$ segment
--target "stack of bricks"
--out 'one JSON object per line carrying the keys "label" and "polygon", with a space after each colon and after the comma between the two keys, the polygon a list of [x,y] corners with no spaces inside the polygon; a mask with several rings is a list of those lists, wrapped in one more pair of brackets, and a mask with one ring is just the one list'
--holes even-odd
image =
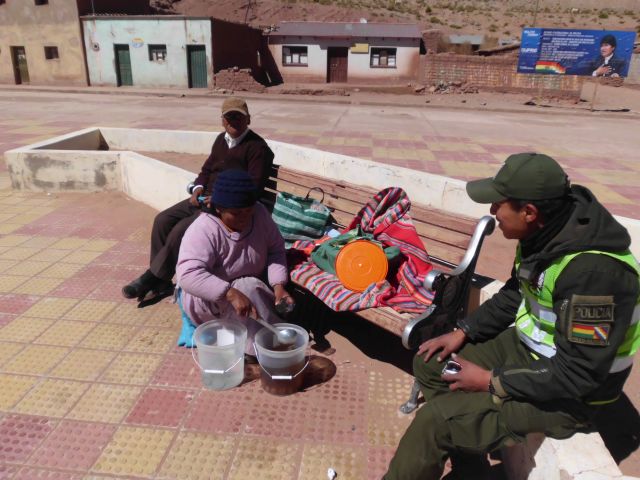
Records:
{"label": "stack of bricks", "polygon": [[565,76],[517,74],[517,56],[493,56],[485,57],[469,55],[445,54],[426,55],[425,68],[425,83],[429,85],[437,85],[441,83],[457,82],[470,83],[483,89],[488,90],[512,93],[527,93],[541,89],[547,94],[551,94],[557,97],[579,99],[583,78],[575,76]]}
{"label": "stack of bricks", "polygon": [[266,87],[256,81],[253,77],[250,69],[240,69],[237,67],[233,67],[227,69],[221,70],[214,75],[214,84],[216,89],[225,89],[233,91],[245,91],[258,93],[262,93],[265,91]]}

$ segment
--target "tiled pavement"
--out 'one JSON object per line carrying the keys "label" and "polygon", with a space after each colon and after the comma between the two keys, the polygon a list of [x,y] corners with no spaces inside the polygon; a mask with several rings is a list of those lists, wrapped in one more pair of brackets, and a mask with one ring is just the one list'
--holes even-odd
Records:
{"label": "tiled pavement", "polygon": [[[263,393],[254,369],[247,370],[250,381],[229,392],[204,391],[189,352],[174,346],[180,322],[174,305],[167,301],[140,310],[120,297],[120,287],[147,264],[149,227],[154,211],[117,194],[39,194],[11,192],[6,168],[0,164],[0,479],[205,478],[322,479],[330,466],[343,478],[380,478],[410,418],[399,415],[396,410],[410,386],[410,377],[398,369],[367,357],[342,338],[332,337],[337,351],[329,356],[313,353],[338,367],[332,380],[285,399]],[[393,133],[392,139],[378,133],[350,131],[341,136],[318,129],[294,131],[256,122],[256,129],[266,137],[461,178],[473,178],[490,174],[508,153],[536,147],[523,142],[459,136],[455,137]],[[611,161],[582,152],[554,150],[574,179],[586,183],[617,213],[636,217],[638,165],[631,161]],[[54,104],[23,106],[30,114],[0,117],[0,151],[84,127],[95,105],[86,106],[83,116]],[[105,112],[93,124],[163,128],[186,128],[179,119]],[[195,119],[187,129],[211,130],[211,122]]]}

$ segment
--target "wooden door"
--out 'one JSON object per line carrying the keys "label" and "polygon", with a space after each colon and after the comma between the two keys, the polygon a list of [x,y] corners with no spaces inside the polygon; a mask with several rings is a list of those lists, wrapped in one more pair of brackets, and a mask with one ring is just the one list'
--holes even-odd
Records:
{"label": "wooden door", "polygon": [[132,86],[133,84],[130,56],[129,45],[123,45],[117,44],[114,45],[115,51],[116,72],[117,78],[117,86]]}
{"label": "wooden door", "polygon": [[23,46],[17,46],[15,47],[11,47],[11,54],[14,72],[14,77],[16,84],[26,84],[30,83],[28,68],[25,49]]}
{"label": "wooden door", "polygon": [[331,83],[336,82],[347,82],[348,62],[348,47],[328,47],[327,82]]}
{"label": "wooden door", "polygon": [[189,79],[188,77],[189,88],[207,88],[208,84],[207,79],[206,49],[204,45],[188,45],[187,50],[188,71]]}

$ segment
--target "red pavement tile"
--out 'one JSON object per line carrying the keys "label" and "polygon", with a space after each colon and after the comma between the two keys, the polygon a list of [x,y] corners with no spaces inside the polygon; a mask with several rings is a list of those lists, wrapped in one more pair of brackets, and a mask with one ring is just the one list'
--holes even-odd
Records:
{"label": "red pavement tile", "polygon": [[111,439],[116,429],[115,425],[90,422],[84,422],[63,420],[47,438],[32,456],[29,461],[30,464],[44,467],[61,468],[73,470],[87,471],[95,462],[104,448]]}
{"label": "red pavement tile", "polygon": [[40,297],[31,295],[11,294],[0,295],[0,313],[6,313],[18,315],[29,309],[29,308],[40,300]]}
{"label": "red pavement tile", "polygon": [[445,151],[431,150],[437,161],[465,161],[465,156],[464,152],[452,151]]}
{"label": "red pavement tile", "polygon": [[195,395],[195,391],[181,390],[171,390],[156,388],[147,388],[141,395],[138,401],[127,418],[125,423],[143,425],[148,425],[168,427],[177,427],[181,422],[188,410]]}
{"label": "red pavement tile", "polygon": [[55,426],[55,421],[49,418],[34,416],[16,414],[14,415],[9,415],[0,421],[0,462],[24,462],[33,452],[47,435],[52,431]]}
{"label": "red pavement tile", "polygon": [[114,251],[108,251],[96,258],[95,262],[101,264],[122,266],[121,265],[145,267],[148,267],[149,257],[147,253]]}
{"label": "red pavement tile", "polygon": [[79,278],[76,274],[76,276],[66,280],[53,290],[50,295],[55,297],[76,298],[83,298],[96,290],[96,283],[89,281],[84,278]]}
{"label": "red pavement tile", "polygon": [[20,467],[11,465],[1,464],[0,465],[0,480],[9,480],[15,478],[14,476],[18,471]]}
{"label": "red pavement tile", "polygon": [[252,398],[251,394],[240,395],[238,388],[225,392],[202,391],[196,400],[184,425],[184,429],[210,432],[225,433],[239,433],[242,429],[245,418],[257,414],[253,409],[250,402]]}
{"label": "red pavement tile", "polygon": [[0,313],[0,328],[6,325],[16,318],[17,318],[17,315],[12,314]]}
{"label": "red pavement tile", "polygon": [[309,417],[309,402],[301,395],[286,397],[277,397],[264,392],[256,392],[252,401],[253,409],[260,414],[247,417],[243,432],[247,434],[301,440],[306,438],[305,434],[311,426],[306,423],[315,420]]}
{"label": "red pavement tile", "polygon": [[395,452],[395,447],[368,447],[367,478],[372,479],[377,479],[382,478],[387,471],[390,462]]}
{"label": "red pavement tile", "polygon": [[97,300],[117,301],[122,299],[122,291],[123,283],[121,280],[113,279],[107,279],[96,287],[87,297],[88,299]]}
{"label": "red pavement tile", "polygon": [[[155,376],[151,382],[152,385],[175,387],[183,387],[200,388],[202,384],[200,369],[195,363],[190,354],[186,355],[168,354],[165,357]],[[181,351],[186,349],[180,347]]]}

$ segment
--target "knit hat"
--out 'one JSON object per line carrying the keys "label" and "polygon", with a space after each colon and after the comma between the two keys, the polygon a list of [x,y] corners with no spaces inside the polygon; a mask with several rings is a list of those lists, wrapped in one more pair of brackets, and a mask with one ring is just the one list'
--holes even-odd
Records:
{"label": "knit hat", "polygon": [[246,171],[240,170],[225,170],[220,173],[214,182],[212,200],[214,206],[222,208],[243,208],[251,206],[255,204],[257,200],[257,189],[251,177]]}

